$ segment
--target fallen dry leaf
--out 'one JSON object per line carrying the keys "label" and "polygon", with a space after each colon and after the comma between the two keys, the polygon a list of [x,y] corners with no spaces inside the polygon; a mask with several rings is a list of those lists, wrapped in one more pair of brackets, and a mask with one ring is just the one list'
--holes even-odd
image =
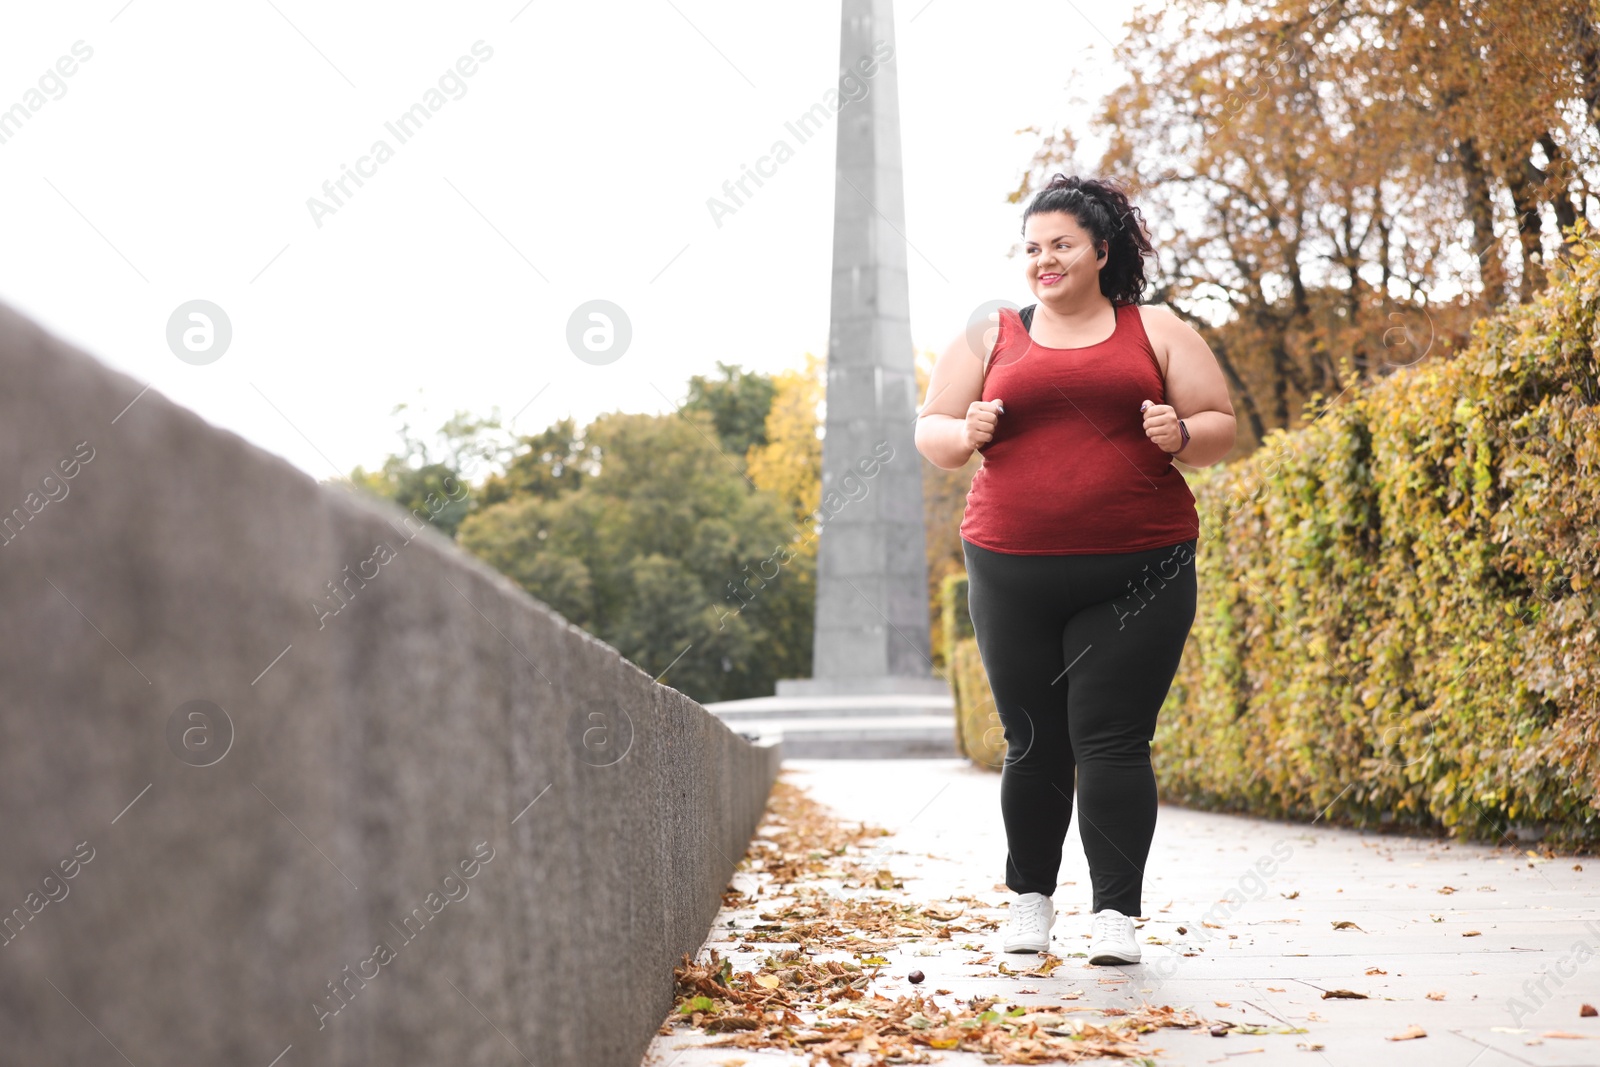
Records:
{"label": "fallen dry leaf", "polygon": [[1374,966],[1367,969],[1364,973],[1367,975],[1387,975],[1386,971],[1376,966]]}
{"label": "fallen dry leaf", "polygon": [[1214,1003],[1217,1007],[1227,1008],[1231,1007],[1231,1003],[1229,1002],[1219,1000],[1215,1000]]}
{"label": "fallen dry leaf", "polygon": [[1413,1039],[1423,1038],[1427,1036],[1426,1031],[1420,1027],[1413,1024],[1400,1034],[1388,1037],[1387,1040],[1392,1041],[1412,1040]]}
{"label": "fallen dry leaf", "polygon": [[1547,1031],[1539,1036],[1547,1038],[1568,1039],[1580,1040],[1593,1038],[1600,1035],[1594,1035],[1563,1031]]}
{"label": "fallen dry leaf", "polygon": [[1429,992],[1426,994],[1426,998],[1433,1001],[1442,1001],[1446,999],[1446,993],[1443,991],[1437,991],[1435,992]]}
{"label": "fallen dry leaf", "polygon": [[1334,930],[1355,929],[1366,932],[1352,921],[1333,921],[1332,926]]}
{"label": "fallen dry leaf", "polygon": [[1585,1003],[1580,1006],[1580,1017],[1593,1017],[1597,1015],[1597,1011],[1592,1005]]}
{"label": "fallen dry leaf", "polygon": [[1481,931],[1472,930],[1463,932],[1460,936],[1467,937],[1481,936]]}
{"label": "fallen dry leaf", "polygon": [[1053,971],[1064,963],[1063,959],[1050,953],[1046,952],[1043,959],[1034,969],[1024,972],[1027,976],[1036,977],[1049,977]]}
{"label": "fallen dry leaf", "polygon": [[1320,999],[1368,999],[1367,995],[1344,989],[1324,990]]}

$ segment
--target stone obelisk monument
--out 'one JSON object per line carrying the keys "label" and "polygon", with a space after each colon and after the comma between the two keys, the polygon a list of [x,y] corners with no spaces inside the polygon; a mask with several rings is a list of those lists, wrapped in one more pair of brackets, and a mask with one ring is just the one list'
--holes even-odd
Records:
{"label": "stone obelisk monument", "polygon": [[829,340],[821,506],[819,516],[813,678],[777,680],[775,695],[705,705],[732,728],[760,741],[781,739],[785,757],[861,758],[954,756],[954,719],[950,685],[932,672],[921,478],[923,461],[914,444],[917,391],[910,331],[892,0],[843,0]]}
{"label": "stone obelisk monument", "polygon": [[838,113],[830,329],[828,350],[813,678],[778,681],[778,696],[948,692],[947,684],[932,674],[920,456],[913,443],[917,393],[910,325],[892,0],[843,0],[840,54],[842,110]]}

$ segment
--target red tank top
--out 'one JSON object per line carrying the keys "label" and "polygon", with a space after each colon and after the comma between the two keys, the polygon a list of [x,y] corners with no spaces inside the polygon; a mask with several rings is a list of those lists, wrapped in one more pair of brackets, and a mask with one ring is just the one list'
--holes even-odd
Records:
{"label": "red tank top", "polygon": [[1116,322],[1112,336],[1099,344],[1069,349],[1047,348],[1032,341],[1017,312],[1003,308],[981,399],[1001,399],[1004,407],[993,438],[982,448],[982,462],[969,488],[959,536],[980,547],[1011,554],[1112,554],[1174,545],[1198,537],[1199,525],[1194,499],[1182,475],[1164,450],[1144,435],[1141,402],[1165,403],[1164,380],[1136,304],[1115,305]]}

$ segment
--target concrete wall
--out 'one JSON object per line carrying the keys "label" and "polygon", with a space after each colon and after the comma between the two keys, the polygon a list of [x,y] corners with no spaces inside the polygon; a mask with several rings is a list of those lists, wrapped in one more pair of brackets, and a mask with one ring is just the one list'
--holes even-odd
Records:
{"label": "concrete wall", "polygon": [[[777,752],[750,746],[688,698],[652,678],[415,520],[325,486],[58,341],[0,305],[0,518],[10,518],[0,548],[0,919],[0,1059],[8,1063],[277,1064],[635,1065],[671,1002],[671,964],[703,941],[733,867],[754,829],[777,767]],[[344,607],[326,585],[349,578]]]}

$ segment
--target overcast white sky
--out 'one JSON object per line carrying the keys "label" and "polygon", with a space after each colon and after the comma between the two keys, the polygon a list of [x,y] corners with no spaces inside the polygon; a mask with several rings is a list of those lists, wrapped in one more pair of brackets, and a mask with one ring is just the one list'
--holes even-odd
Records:
{"label": "overcast white sky", "polygon": [[[44,99],[20,129],[1,128],[0,299],[127,374],[321,478],[378,462],[397,445],[395,404],[411,403],[416,428],[430,431],[457,409],[501,414],[529,433],[568,413],[584,422],[603,410],[668,411],[682,400],[689,375],[713,371],[718,359],[772,372],[826,351],[835,130],[811,138],[719,229],[705,202],[758,157],[838,81],[839,2],[763,6],[728,0],[313,4],[305,0],[96,0],[71,4],[6,4],[0,36],[0,110]],[[1109,59],[1132,0],[1079,5],[1051,0],[906,0],[896,6],[896,71],[901,103],[913,341],[940,350],[986,299],[1029,300],[1011,248],[1021,208],[1006,202],[1037,142],[1015,130],[1076,122],[1120,75]],[[600,366],[576,358],[565,343],[569,316],[588,299],[612,300],[632,319],[633,341],[622,359]],[[182,303],[202,298],[222,307],[233,326],[228,351],[203,366],[181,361],[167,345],[168,320]],[[385,129],[481,42],[492,52],[404,144]],[[319,228],[306,204],[382,138],[395,149]]]}

